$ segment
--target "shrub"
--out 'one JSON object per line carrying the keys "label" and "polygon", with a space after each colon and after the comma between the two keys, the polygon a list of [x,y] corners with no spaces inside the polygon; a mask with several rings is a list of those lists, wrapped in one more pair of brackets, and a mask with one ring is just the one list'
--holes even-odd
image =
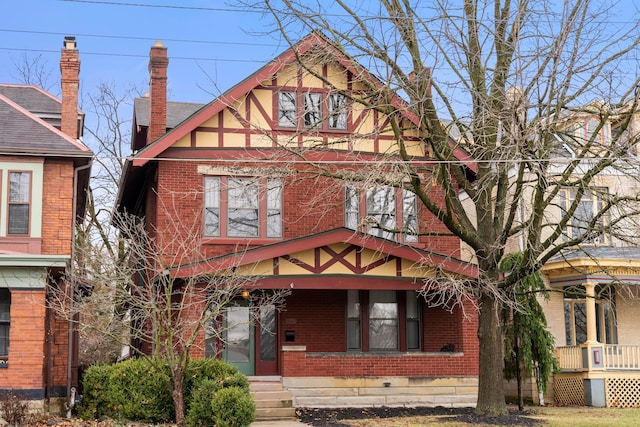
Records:
{"label": "shrub", "polygon": [[77,406],[78,415],[84,419],[95,419],[107,416],[111,413],[109,405],[108,393],[107,393],[109,373],[112,368],[106,365],[93,365],[86,369],[83,375],[83,399],[81,405]]}
{"label": "shrub", "polygon": [[229,364],[221,360],[210,358],[191,360],[184,384],[184,395],[186,412],[187,414],[195,396],[194,392],[199,386],[203,380],[211,380],[215,381],[219,388],[233,386],[237,386],[248,389],[249,385],[247,378],[238,371],[237,367]]}
{"label": "shrub", "polygon": [[220,382],[213,379],[202,379],[197,387],[193,387],[191,395],[190,404],[185,421],[187,426],[215,426],[215,419],[212,407],[212,402],[215,395],[221,388]]}
{"label": "shrub", "polygon": [[107,366],[96,366],[88,368],[84,377],[84,396],[83,401],[78,410],[79,415],[86,419],[93,419],[105,416],[116,419],[123,419],[155,423],[175,420],[175,412],[172,397],[166,382],[169,372],[165,364],[158,361],[150,361],[146,359],[131,359],[126,361]]}
{"label": "shrub", "polygon": [[255,404],[249,392],[246,390],[236,387],[229,387],[220,389],[214,396],[212,402],[212,408],[217,426],[220,427],[245,427],[255,420]]}

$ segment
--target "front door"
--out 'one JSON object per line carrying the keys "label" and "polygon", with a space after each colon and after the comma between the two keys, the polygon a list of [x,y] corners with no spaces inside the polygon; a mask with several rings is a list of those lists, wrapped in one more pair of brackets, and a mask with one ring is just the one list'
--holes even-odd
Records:
{"label": "front door", "polygon": [[249,306],[244,305],[234,305],[226,308],[224,319],[224,347],[223,356],[224,360],[237,367],[244,375],[255,375],[255,368],[254,329]]}
{"label": "front door", "polygon": [[224,321],[225,332],[224,337],[225,344],[223,354],[224,360],[237,367],[243,374],[251,376],[256,375],[278,375],[277,328],[277,311],[274,306],[265,306],[260,308],[258,314],[258,322],[252,321],[251,308],[245,304],[226,307]]}

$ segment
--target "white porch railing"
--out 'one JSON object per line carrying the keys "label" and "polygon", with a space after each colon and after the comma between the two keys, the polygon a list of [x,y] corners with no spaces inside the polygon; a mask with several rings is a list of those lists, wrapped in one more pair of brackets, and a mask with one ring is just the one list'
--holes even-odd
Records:
{"label": "white porch railing", "polygon": [[[623,370],[640,371],[640,345],[618,345],[602,344],[603,350],[603,366],[605,370]],[[566,347],[556,347],[556,356],[558,360],[561,371],[580,371],[587,370],[583,368],[582,347],[578,346],[570,346]]]}

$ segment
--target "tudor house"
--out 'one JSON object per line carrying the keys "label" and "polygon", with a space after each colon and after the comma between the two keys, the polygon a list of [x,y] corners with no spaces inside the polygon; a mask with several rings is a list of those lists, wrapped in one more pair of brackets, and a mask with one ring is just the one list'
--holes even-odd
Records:
{"label": "tudor house", "polygon": [[[265,309],[261,323],[248,326],[248,310],[240,301],[227,309],[227,334],[222,352],[217,345],[203,345],[195,354],[200,357],[223,357],[253,379],[277,378],[292,395],[294,406],[427,405],[474,406],[477,395],[478,356],[477,317],[474,307],[430,307],[418,293],[437,285],[441,273],[472,281],[477,272],[473,265],[460,261],[460,243],[401,185],[384,185],[377,181],[339,179],[334,176],[365,171],[392,176],[386,167],[398,153],[388,117],[353,100],[380,85],[377,79],[320,35],[314,32],[205,106],[166,101],[168,51],[159,41],[150,50],[150,95],[135,101],[132,142],[118,194],[117,210],[143,217],[158,239],[178,238],[166,227],[174,220],[199,226],[198,244],[209,265],[233,265],[237,273],[256,276],[250,289],[289,289],[283,310]],[[397,109],[410,155],[424,166],[423,174],[429,174],[430,154],[413,129],[415,123]],[[441,234],[437,239],[420,234],[421,229]],[[326,174],[316,173],[320,164]]]}
{"label": "tudor house", "polygon": [[78,90],[80,63],[74,37],[65,37],[60,61],[62,92],[61,100],[35,86],[0,84],[0,214],[0,393],[10,393],[23,399],[46,403],[55,398],[67,397],[71,387],[77,387],[78,342],[76,332],[70,333],[70,324],[46,303],[52,290],[64,286],[72,255],[72,245],[76,221],[83,217],[91,163],[93,154],[81,140],[84,124],[84,114],[78,110]]}

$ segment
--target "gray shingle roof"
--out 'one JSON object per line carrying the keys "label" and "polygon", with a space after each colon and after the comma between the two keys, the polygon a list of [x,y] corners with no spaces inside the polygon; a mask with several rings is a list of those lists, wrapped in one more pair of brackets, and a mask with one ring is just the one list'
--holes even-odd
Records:
{"label": "gray shingle roof", "polygon": [[34,114],[42,113],[43,114],[61,114],[61,104],[60,100],[33,86],[13,85],[6,85],[0,84],[0,94],[8,98]]}
{"label": "gray shingle roof", "polygon": [[[167,122],[166,127],[170,129],[174,128],[180,123],[204,106],[206,104],[169,101],[167,103]],[[136,98],[134,101],[134,116],[138,126],[149,126],[149,110],[150,98],[146,97],[141,98]]]}
{"label": "gray shingle roof", "polygon": [[[11,99],[0,92],[0,153],[52,155],[60,155],[74,157],[89,157],[93,154],[86,146],[64,134],[26,109],[24,105],[18,104],[14,99],[23,101],[35,108],[39,106],[43,109],[49,109],[52,114],[53,105],[47,101],[48,95],[31,87],[11,87]],[[0,85],[3,90],[9,87]],[[55,102],[59,105],[55,98],[50,98]],[[39,113],[46,113],[44,110]]]}

